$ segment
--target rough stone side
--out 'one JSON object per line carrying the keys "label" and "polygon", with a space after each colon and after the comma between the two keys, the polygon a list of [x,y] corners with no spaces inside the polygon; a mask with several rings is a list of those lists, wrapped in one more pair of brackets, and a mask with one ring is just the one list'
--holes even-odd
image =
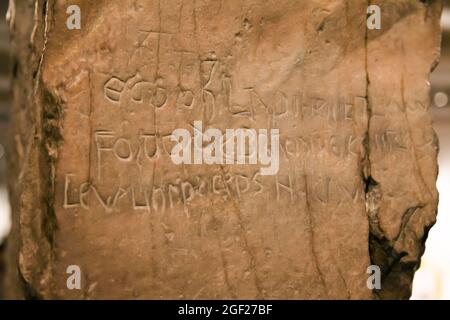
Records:
{"label": "rough stone side", "polygon": [[[10,241],[9,277],[12,297],[97,299],[104,298],[235,298],[344,299],[407,298],[410,294],[412,278],[419,263],[427,233],[436,217],[437,193],[435,185],[437,142],[430,123],[428,75],[438,59],[440,34],[439,25],[441,1],[379,1],[383,14],[381,31],[366,29],[367,1],[290,1],[197,1],[177,0],[157,1],[65,1],[15,1],[15,20],[12,24],[14,66],[13,152],[10,158],[14,229]],[[166,137],[176,128],[189,128],[200,119],[206,128],[280,129],[280,170],[276,176],[261,176],[258,166],[206,165],[181,167],[173,165],[167,153],[171,146]],[[366,269],[371,263],[381,266],[383,273],[382,291],[374,293],[366,288]],[[66,267],[79,264],[83,273],[82,290],[66,290]],[[81,31],[65,28],[68,4],[79,4],[83,18]]]}
{"label": "rough stone side", "polygon": [[383,276],[383,289],[380,293],[380,298],[408,298],[411,293],[413,276],[419,265],[428,231],[435,222],[437,210],[437,201],[438,195],[436,190],[438,141],[431,124],[429,75],[437,64],[440,52],[440,15],[443,5],[438,1],[380,1],[383,11],[383,27],[381,31],[369,32],[367,40],[367,58],[368,92],[370,116],[368,141],[370,170],[367,199],[370,227],[370,248],[372,263],[382,266]]}
{"label": "rough stone side", "polygon": [[10,151],[8,152],[10,197],[13,215],[13,226],[8,242],[8,265],[6,281],[6,292],[7,298],[44,298],[50,291],[48,277],[50,275],[52,248],[50,237],[49,211],[52,211],[46,198],[51,194],[48,155],[45,146],[46,142],[42,126],[43,118],[40,80],[44,46],[45,4],[39,1],[11,1],[8,16],[11,31],[12,51],[12,85],[13,103],[11,113]]}

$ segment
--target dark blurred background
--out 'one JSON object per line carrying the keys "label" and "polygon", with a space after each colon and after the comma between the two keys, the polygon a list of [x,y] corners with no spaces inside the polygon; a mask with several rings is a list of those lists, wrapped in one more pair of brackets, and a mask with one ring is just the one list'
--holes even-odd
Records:
{"label": "dark blurred background", "polygon": [[[442,19],[443,37],[441,63],[431,76],[432,91],[432,113],[435,129],[440,139],[441,151],[439,157],[440,172],[438,183],[438,188],[440,192],[440,198],[438,222],[431,230],[427,242],[425,254],[422,260],[421,268],[416,274],[413,291],[413,299],[450,299],[450,156],[450,15],[450,4],[446,4]],[[6,163],[5,158],[7,139],[8,111],[11,102],[9,80],[10,63],[9,50],[9,37],[8,28],[5,17],[8,5],[8,0],[0,0],[0,288],[2,287],[1,282],[3,269],[2,252],[4,245],[4,240],[9,230],[10,224],[10,211],[7,197],[6,184]]]}
{"label": "dark blurred background", "polygon": [[[0,186],[4,185],[6,169],[5,154],[5,146],[7,134],[8,112],[8,108],[10,104],[9,89],[9,49],[9,33],[7,24],[5,18],[8,2],[3,0],[0,3]],[[0,233],[2,229],[0,226]]]}

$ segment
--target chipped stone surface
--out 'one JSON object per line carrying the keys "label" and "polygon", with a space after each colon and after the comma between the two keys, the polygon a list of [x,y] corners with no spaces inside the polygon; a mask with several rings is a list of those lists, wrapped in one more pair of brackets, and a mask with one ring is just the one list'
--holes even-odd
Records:
{"label": "chipped stone surface", "polygon": [[[437,142],[430,122],[428,77],[439,56],[439,18],[442,5],[440,1],[378,1],[382,11],[382,30],[366,30],[367,1],[322,0],[240,1],[192,0],[142,1],[70,1],[81,6],[82,30],[67,30],[66,25],[68,1],[16,1],[16,18],[12,30],[17,69],[14,78],[13,140],[15,156],[11,157],[14,222],[10,271],[17,260],[19,275],[11,271],[8,280],[18,289],[11,295],[33,298],[83,298],[290,299],[347,299],[408,298],[428,230],[435,222],[437,201],[436,181]],[[193,121],[203,121],[204,128],[233,129],[241,128],[280,129],[280,167],[277,175],[263,176],[256,165],[174,165],[169,156],[173,144],[168,137],[177,127],[192,130]],[[377,264],[382,268],[382,289],[374,292],[366,287],[368,265]],[[66,268],[74,264],[82,269],[82,290],[68,290]],[[28,22],[17,24],[19,12],[24,18]]]}

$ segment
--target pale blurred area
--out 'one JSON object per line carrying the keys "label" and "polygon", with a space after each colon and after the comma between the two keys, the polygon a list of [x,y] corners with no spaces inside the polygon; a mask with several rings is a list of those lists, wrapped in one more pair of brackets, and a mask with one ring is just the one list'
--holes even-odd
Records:
{"label": "pale blurred area", "polygon": [[[447,5],[442,18],[443,33],[443,44],[441,62],[439,66],[432,75],[432,97],[433,103],[432,110],[435,129],[439,137],[441,151],[439,157],[440,170],[438,184],[440,194],[439,213],[437,223],[431,230],[426,244],[426,248],[421,267],[415,276],[412,299],[450,299],[450,101],[450,5]],[[6,187],[6,159],[5,161],[8,115],[8,108],[10,104],[8,75],[9,71],[9,39],[7,26],[4,18],[7,8],[8,1],[0,0],[0,7],[0,288],[1,284],[3,243],[10,227],[10,210]]]}
{"label": "pale blurred area", "polygon": [[433,106],[432,110],[435,130],[439,136],[440,144],[438,189],[440,193],[439,212],[436,224],[430,231],[426,244],[426,248],[425,253],[422,259],[421,267],[416,274],[413,286],[413,292],[412,299],[441,299],[450,300],[450,100],[450,4],[447,3],[442,16],[443,41],[442,44],[441,61],[438,67],[431,76]]}

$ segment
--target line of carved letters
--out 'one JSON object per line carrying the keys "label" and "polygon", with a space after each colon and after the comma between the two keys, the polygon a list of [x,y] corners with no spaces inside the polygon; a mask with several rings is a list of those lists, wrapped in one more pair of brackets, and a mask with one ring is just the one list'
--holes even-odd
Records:
{"label": "line of carved letters", "polygon": [[[206,76],[203,84],[194,88],[187,88],[179,85],[171,88],[166,87],[162,84],[145,80],[138,74],[124,81],[114,76],[106,81],[103,88],[104,97],[109,103],[122,107],[132,104],[142,105],[148,107],[153,111],[173,107],[179,110],[199,110],[205,119],[199,119],[208,122],[213,122],[219,116],[244,117],[254,121],[260,115],[269,116],[275,121],[285,119],[308,120],[317,118],[338,124],[365,118],[367,109],[366,98],[362,97],[341,98],[335,97],[324,98],[316,95],[308,94],[303,90],[289,94],[279,90],[266,94],[258,92],[255,88],[233,89],[232,78],[226,75],[221,75],[220,85],[213,88],[208,87],[212,80],[212,75]],[[240,97],[241,103],[235,103],[235,97]]]}
{"label": "line of carved letters", "polygon": [[129,209],[162,212],[181,207],[186,209],[188,205],[200,197],[217,196],[226,200],[231,198],[250,199],[261,196],[267,199],[267,191],[274,195],[276,203],[295,204],[309,194],[311,198],[309,201],[315,201],[319,204],[325,205],[330,202],[352,201],[355,203],[364,197],[363,185],[359,183],[357,178],[353,183],[347,184],[343,183],[338,179],[329,176],[319,175],[306,181],[304,176],[300,178],[291,173],[267,177],[261,176],[258,169],[250,174],[246,173],[233,173],[202,175],[194,175],[187,179],[177,178],[172,181],[164,181],[157,184],[150,182],[146,184],[134,183],[121,187],[117,186],[107,193],[103,193],[94,184],[87,182],[75,183],[76,175],[68,174],[64,175],[64,198],[63,208],[68,209],[80,208],[88,210],[94,205],[99,205],[107,212],[113,211],[123,202]]}
{"label": "line of carved letters", "polygon": [[[132,138],[118,135],[112,131],[104,130],[99,130],[94,133],[94,141],[97,161],[96,165],[99,175],[104,164],[102,160],[107,156],[111,156],[119,163],[129,163],[141,165],[146,161],[151,162],[158,158],[170,155],[174,142],[170,140],[170,133],[142,133]],[[350,134],[322,133],[317,132],[311,134],[291,136],[282,136],[280,139],[280,151],[281,157],[288,160],[299,159],[309,156],[315,155],[325,151],[328,155],[344,159],[350,156],[356,157],[361,154],[361,150],[364,138],[363,135]],[[391,130],[386,131],[374,134],[372,140],[372,148],[380,150],[384,152],[401,151],[407,151],[409,148],[409,141],[407,132]],[[170,162],[170,158],[165,159]]]}

